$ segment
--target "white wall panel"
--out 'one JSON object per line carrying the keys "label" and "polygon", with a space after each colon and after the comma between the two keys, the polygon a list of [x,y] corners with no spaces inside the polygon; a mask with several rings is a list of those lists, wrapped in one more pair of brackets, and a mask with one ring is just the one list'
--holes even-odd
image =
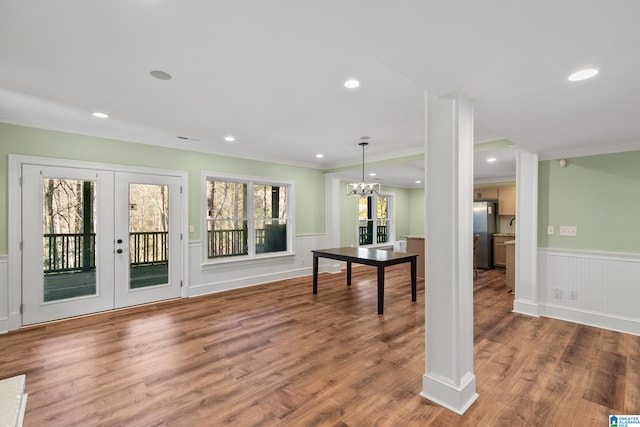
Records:
{"label": "white wall panel", "polygon": [[[540,302],[542,307],[541,314],[547,316],[634,334],[640,336],[640,256],[635,255],[544,249],[539,249],[538,254],[538,279]],[[575,290],[575,300],[570,296]],[[556,290],[560,292],[560,296],[556,296]]]}
{"label": "white wall panel", "polygon": [[[189,282],[184,296],[194,296],[271,282],[296,277],[311,275],[313,258],[310,250],[325,248],[326,235],[309,235],[295,237],[295,255],[270,257],[266,258],[213,264],[202,264],[202,247],[201,242],[189,242]],[[320,271],[335,271],[335,263],[325,262],[330,260],[321,259]],[[309,282],[309,289],[311,293],[311,276]]]}
{"label": "white wall panel", "polygon": [[0,255],[0,333],[4,333],[8,331],[9,327],[9,308],[8,269],[8,257],[5,255]]}

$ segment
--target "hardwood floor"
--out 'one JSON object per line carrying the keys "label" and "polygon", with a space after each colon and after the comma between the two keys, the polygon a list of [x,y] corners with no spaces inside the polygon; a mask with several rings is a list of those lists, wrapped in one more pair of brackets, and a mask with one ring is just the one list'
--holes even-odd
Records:
{"label": "hardwood floor", "polygon": [[204,426],[230,425],[239,426],[327,426],[425,426],[599,426],[608,425],[608,414],[640,414],[640,337],[544,318],[534,318],[511,313],[513,297],[506,292],[504,273],[496,271],[481,272],[474,282],[475,304],[475,370],[479,400],[461,417],[419,397],[424,366],[424,282],[418,282],[418,302],[411,303],[408,268],[402,265],[386,269],[385,315],[376,315],[376,271],[370,267],[354,268],[352,288],[345,287],[345,274],[319,276],[319,295],[311,295],[311,276],[197,298],[172,301],[37,326],[0,336],[0,378],[26,373],[28,401],[24,426],[152,426],[159,425]]}

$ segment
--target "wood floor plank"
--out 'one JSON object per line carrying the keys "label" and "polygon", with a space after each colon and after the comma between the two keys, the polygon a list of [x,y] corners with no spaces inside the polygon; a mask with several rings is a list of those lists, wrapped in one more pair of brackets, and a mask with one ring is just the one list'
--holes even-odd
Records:
{"label": "wood floor plank", "polygon": [[482,271],[474,281],[474,362],[479,398],[463,417],[419,397],[424,369],[424,280],[419,280],[417,302],[411,302],[408,269],[402,265],[386,269],[385,315],[377,315],[376,270],[366,266],[353,269],[353,285],[347,288],[345,273],[320,275],[319,294],[313,295],[309,276],[200,297],[164,302],[30,327],[0,336],[0,378],[26,373],[29,397],[24,426],[219,426],[383,426],[606,425],[608,414],[640,413],[640,337],[544,318],[533,318],[512,312],[513,295],[506,291],[504,271]]}

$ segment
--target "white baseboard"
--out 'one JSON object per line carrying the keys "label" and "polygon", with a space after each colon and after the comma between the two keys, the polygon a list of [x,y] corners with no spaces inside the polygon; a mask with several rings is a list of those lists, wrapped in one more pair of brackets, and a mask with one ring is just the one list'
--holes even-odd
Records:
{"label": "white baseboard", "polygon": [[619,332],[640,336],[640,322],[638,319],[609,315],[604,315],[600,313],[554,305],[540,305],[540,311],[543,316],[590,326],[607,329]]}
{"label": "white baseboard", "polygon": [[539,317],[539,305],[533,301],[518,299],[514,299],[514,305],[513,312],[531,316],[535,317]]}

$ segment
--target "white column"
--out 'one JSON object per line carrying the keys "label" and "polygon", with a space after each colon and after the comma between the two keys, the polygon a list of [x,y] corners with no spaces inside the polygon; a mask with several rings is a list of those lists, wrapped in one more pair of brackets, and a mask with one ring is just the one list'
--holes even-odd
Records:
{"label": "white column", "polygon": [[519,313],[538,316],[539,312],[537,280],[537,263],[538,203],[538,155],[521,151],[517,152],[517,164],[516,237],[516,265],[514,311]]}
{"label": "white column", "polygon": [[425,157],[426,175],[426,229],[425,327],[426,357],[421,396],[462,415],[477,398],[473,368],[473,304],[472,237],[473,233],[472,214],[473,160],[473,107],[471,101],[457,93],[447,97],[435,97],[426,95],[426,153]]}

